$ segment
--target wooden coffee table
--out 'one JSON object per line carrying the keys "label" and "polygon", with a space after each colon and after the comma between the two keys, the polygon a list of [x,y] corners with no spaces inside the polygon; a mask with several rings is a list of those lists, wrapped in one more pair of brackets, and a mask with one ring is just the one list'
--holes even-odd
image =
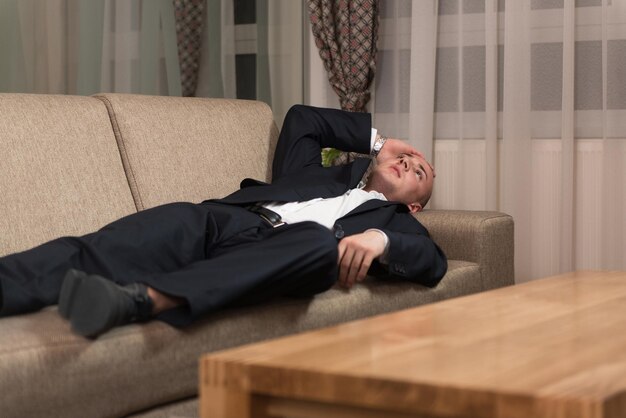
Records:
{"label": "wooden coffee table", "polygon": [[626,418],[626,272],[576,272],[446,301],[204,356],[201,360],[201,417],[264,417],[285,416],[294,418],[375,417],[597,418]]}

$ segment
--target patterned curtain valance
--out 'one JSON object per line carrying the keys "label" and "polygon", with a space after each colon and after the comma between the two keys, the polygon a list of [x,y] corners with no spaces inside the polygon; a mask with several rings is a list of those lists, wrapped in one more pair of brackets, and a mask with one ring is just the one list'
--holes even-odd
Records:
{"label": "patterned curtain valance", "polygon": [[353,111],[365,111],[370,98],[370,87],[375,74],[375,65],[377,49],[379,0],[309,0],[308,5],[313,34],[332,87],[339,97],[342,109]]}

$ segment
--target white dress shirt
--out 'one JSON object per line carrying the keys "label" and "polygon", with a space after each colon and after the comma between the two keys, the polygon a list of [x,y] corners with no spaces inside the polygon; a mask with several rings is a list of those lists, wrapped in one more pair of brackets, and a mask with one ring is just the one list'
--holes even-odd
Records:
{"label": "white dress shirt", "polygon": [[331,198],[316,198],[311,200],[305,201],[283,203],[273,202],[263,204],[263,206],[279,214],[284,222],[288,224],[305,221],[314,221],[330,229],[332,229],[337,219],[341,218],[362,204],[373,199],[387,200],[383,194],[375,191],[365,191],[361,189],[351,189],[342,195]]}
{"label": "white dress shirt", "polygon": [[[268,202],[263,204],[264,207],[273,211],[280,215],[282,220],[288,224],[306,221],[311,221],[316,222],[330,229],[332,229],[337,219],[341,218],[362,204],[372,199],[387,200],[383,194],[376,191],[366,191],[359,188],[349,190],[341,196],[330,198],[317,198],[306,201],[289,202],[285,203],[281,202]],[[385,262],[389,247],[389,240],[387,236],[383,231],[371,228],[366,231],[375,231],[381,234],[385,241],[385,249],[383,255],[378,259],[382,262]],[[372,128],[371,134],[370,149],[372,149],[377,135],[377,130]]]}
{"label": "white dress shirt", "polygon": [[[317,198],[310,200],[284,203],[280,202],[272,202],[264,203],[263,206],[279,214],[284,222],[288,223],[293,223],[305,221],[314,221],[330,229],[332,229],[337,219],[341,218],[354,209],[369,200],[374,199],[387,200],[383,194],[375,191],[368,192],[360,189],[363,185],[359,184],[360,188],[348,190],[343,195],[332,198]],[[371,128],[370,149],[373,148],[377,133],[377,129]]]}

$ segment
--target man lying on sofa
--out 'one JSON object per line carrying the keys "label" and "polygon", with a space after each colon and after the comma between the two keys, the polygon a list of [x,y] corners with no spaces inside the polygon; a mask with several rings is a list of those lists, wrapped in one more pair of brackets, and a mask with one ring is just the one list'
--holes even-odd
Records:
{"label": "man lying on sofa", "polygon": [[[116,326],[155,318],[176,326],[184,326],[200,316],[226,306],[258,303],[277,296],[307,297],[326,290],[338,282],[348,289],[369,274],[381,278],[405,280],[434,287],[446,273],[447,260],[425,229],[411,214],[424,208],[432,192],[434,172],[422,155],[402,141],[382,137],[372,128],[370,115],[296,105],[286,115],[275,153],[272,184],[247,179],[241,182],[241,189],[224,198],[199,203],[171,203],[127,216],[85,236],[60,238],[26,251],[0,258],[0,316],[20,314],[58,303],[60,314],[69,320],[74,331],[83,336],[94,337]],[[324,146],[373,155],[378,161],[365,183],[362,178],[371,161],[361,157],[348,165],[323,168],[321,162],[321,150]]]}

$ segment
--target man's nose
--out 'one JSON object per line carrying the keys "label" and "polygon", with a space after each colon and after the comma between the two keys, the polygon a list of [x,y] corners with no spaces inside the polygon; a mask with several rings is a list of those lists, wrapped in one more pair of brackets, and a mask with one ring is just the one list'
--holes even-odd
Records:
{"label": "man's nose", "polygon": [[400,161],[400,162],[406,172],[409,168],[409,163],[406,157],[404,156],[403,156]]}

